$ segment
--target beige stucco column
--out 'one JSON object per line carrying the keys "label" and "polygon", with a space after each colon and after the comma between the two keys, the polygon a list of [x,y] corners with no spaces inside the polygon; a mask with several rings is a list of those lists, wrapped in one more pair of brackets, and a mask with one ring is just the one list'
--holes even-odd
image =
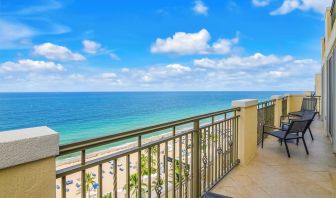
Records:
{"label": "beige stucco column", "polygon": [[59,137],[57,133],[46,127],[38,127],[32,128],[1,132],[0,133],[0,198],[53,198],[56,196],[55,187],[56,180],[55,157],[59,151]]}
{"label": "beige stucco column", "polygon": [[290,113],[288,112],[293,112],[300,111],[304,95],[302,94],[289,94],[285,96],[289,97],[287,99],[287,112]]}
{"label": "beige stucco column", "polygon": [[238,112],[239,118],[238,133],[238,156],[240,160],[242,165],[246,165],[255,157],[257,149],[257,105],[258,101],[255,99],[246,99],[244,100],[237,100],[232,102],[232,106],[235,107],[239,107],[242,109]]}
{"label": "beige stucco column", "polygon": [[280,95],[274,95],[270,97],[272,98],[270,99],[275,100],[274,105],[274,124],[276,127],[280,127],[280,118],[282,115],[282,98],[284,98]]}

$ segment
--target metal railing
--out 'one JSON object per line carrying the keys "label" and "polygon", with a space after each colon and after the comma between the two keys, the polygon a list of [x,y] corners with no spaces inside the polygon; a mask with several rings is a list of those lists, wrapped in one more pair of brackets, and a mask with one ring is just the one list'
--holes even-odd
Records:
{"label": "metal railing", "polygon": [[[202,115],[121,133],[78,142],[60,146],[60,150],[58,166],[56,173],[56,196],[62,198],[75,196],[86,197],[129,197],[180,197],[192,198],[202,196],[204,192],[208,191],[239,163],[238,156],[238,132],[239,108],[225,110]],[[96,150],[104,146],[104,152]]]}
{"label": "metal railing", "polygon": [[317,96],[314,95],[310,96],[306,96],[305,95],[304,100],[306,99],[306,103],[304,108],[307,109],[315,110],[319,114],[320,114],[321,108],[321,96]]}
{"label": "metal railing", "polygon": [[288,97],[286,96],[285,95],[282,99],[282,114],[283,116],[287,115],[288,111],[287,113],[287,103]]}
{"label": "metal railing", "polygon": [[257,115],[258,125],[257,134],[258,132],[257,139],[257,143],[259,144],[262,140],[263,125],[275,126],[274,125],[274,102],[276,101],[272,100],[267,101],[258,103],[257,108],[258,106]]}

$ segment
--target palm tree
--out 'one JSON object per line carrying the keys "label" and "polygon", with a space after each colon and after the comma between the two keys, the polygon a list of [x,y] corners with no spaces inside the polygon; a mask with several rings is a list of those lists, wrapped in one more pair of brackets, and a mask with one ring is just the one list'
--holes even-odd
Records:
{"label": "palm tree", "polygon": [[[189,166],[182,163],[183,169],[183,173],[182,170],[180,168],[180,162],[179,160],[175,160],[175,173],[171,173],[169,177],[173,179],[173,174],[175,174],[175,186],[179,185],[180,180],[183,183],[185,180],[189,175]],[[169,181],[172,183],[173,183],[173,181]],[[172,170],[172,167],[171,168]]]}
{"label": "palm tree", "polygon": [[[139,178],[137,173],[133,173],[135,174],[130,175],[129,182],[129,186],[131,197],[134,197],[134,194],[136,198],[138,195],[138,186],[139,188],[138,184]],[[143,195],[140,197],[146,197],[145,193],[147,188],[147,185],[146,184],[141,182],[141,193],[142,191],[141,195]],[[127,183],[124,187],[124,190],[127,190]]]}
{"label": "palm tree", "polygon": [[155,168],[157,164],[156,165],[156,160],[152,158],[151,161],[151,173],[149,173],[148,161],[149,159],[147,155],[143,154],[141,154],[141,175],[143,176],[151,174],[155,174],[157,170],[155,169],[157,168]]}
{"label": "palm tree", "polygon": [[86,192],[88,192],[88,197],[90,198],[90,190],[91,188],[94,184],[95,183],[93,175],[90,173],[86,173],[85,176],[85,184]]}

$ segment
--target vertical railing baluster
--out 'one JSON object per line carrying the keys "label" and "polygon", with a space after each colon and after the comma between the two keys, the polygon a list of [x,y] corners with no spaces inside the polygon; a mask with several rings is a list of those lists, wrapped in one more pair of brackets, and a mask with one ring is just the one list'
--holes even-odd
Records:
{"label": "vertical railing baluster", "polygon": [[117,198],[117,192],[118,194],[117,189],[117,178],[118,180],[117,175],[117,159],[114,159],[113,162],[113,186],[114,198]]}
{"label": "vertical railing baluster", "polygon": [[[173,158],[172,156],[173,172],[172,170],[173,174],[173,179],[172,177],[173,182],[173,186],[172,189],[173,187],[172,194],[173,196],[171,197],[175,198],[176,194],[176,174],[175,170],[176,162],[175,158],[176,156],[175,157],[176,153],[176,147],[175,149],[176,138],[173,138],[173,146],[172,144],[173,148],[172,147],[173,151]],[[174,125],[173,130],[173,137],[175,137],[176,132],[176,128]]]}
{"label": "vertical railing baluster", "polygon": [[200,188],[200,134],[200,129],[199,131],[200,124],[199,120],[195,120],[197,121],[194,121],[193,142],[193,151],[192,149],[193,157],[193,175],[192,188],[193,190],[192,197],[198,197],[201,195]]}
{"label": "vertical railing baluster", "polygon": [[99,184],[98,192],[97,194],[98,198],[102,198],[103,190],[102,175],[102,164],[99,164],[98,167],[98,186]]}
{"label": "vertical railing baluster", "polygon": [[182,138],[180,135],[179,140],[179,198],[182,198]]}
{"label": "vertical railing baluster", "polygon": [[[142,184],[141,166],[141,149],[139,149],[138,154],[138,165],[137,169],[138,173],[138,181],[137,198],[141,198],[142,188],[141,186]],[[138,135],[138,148],[141,148],[142,140],[141,134],[139,137]]]}
{"label": "vertical railing baluster", "polygon": [[[235,141],[236,147],[236,160],[238,163],[238,140],[239,136],[238,138],[239,123],[238,124],[239,120],[237,116],[235,119],[236,119],[236,132],[235,130],[236,136],[236,143]],[[236,115],[236,112],[235,113]]]}
{"label": "vertical railing baluster", "polygon": [[193,133],[191,133],[191,167],[190,171],[191,173],[190,192],[190,197],[193,198],[193,183],[192,183],[194,179],[194,177],[192,173],[194,172],[194,167],[193,162],[194,158],[193,154],[194,156],[193,149],[194,145],[192,144],[194,144],[193,139]]}
{"label": "vertical railing baluster", "polygon": [[129,198],[130,198],[130,166],[129,168],[130,160],[130,156],[129,153],[126,157],[126,197]]}
{"label": "vertical railing baluster", "polygon": [[188,170],[189,169],[188,165],[189,167],[188,158],[188,133],[185,137],[185,169],[184,167],[185,175],[184,173],[185,177],[185,198],[189,197],[188,196],[188,189],[187,186],[188,188],[189,177],[188,179],[189,175]]}
{"label": "vertical railing baluster", "polygon": [[215,128],[214,135],[212,138],[212,140],[215,144],[214,157],[215,155],[215,183],[218,178],[218,157],[217,152],[218,154],[217,149],[218,149],[217,146],[217,138],[218,126],[219,125],[215,124]]}
{"label": "vertical railing baluster", "polygon": [[66,176],[63,176],[61,179],[61,194],[62,198],[66,198]]}
{"label": "vertical railing baluster", "polygon": [[165,145],[165,158],[164,162],[165,178],[165,198],[168,198],[168,143],[166,140]]}
{"label": "vertical railing baluster", "polygon": [[210,126],[206,132],[205,131],[206,144],[204,148],[206,150],[207,154],[207,160],[205,166],[207,172],[206,175],[207,179],[206,177],[207,182],[205,183],[207,183],[206,188],[209,188],[210,186],[210,170],[211,172],[210,165],[210,140],[211,142],[210,137],[210,130],[213,130],[214,118],[215,117],[212,117],[212,121],[211,128]]}
{"label": "vertical railing baluster", "polygon": [[158,144],[157,147],[157,178],[156,189],[155,189],[157,193],[157,197],[160,198],[161,196],[161,192],[162,186],[160,185],[162,185],[161,181],[161,177],[160,162],[160,144]]}
{"label": "vertical railing baluster", "polygon": [[[81,197],[84,198],[86,197],[86,180],[85,182],[86,174],[85,170],[84,168],[81,172]],[[85,150],[81,150],[81,166],[85,165],[86,155],[85,153],[87,152]]]}
{"label": "vertical railing baluster", "polygon": [[152,151],[150,146],[148,149],[148,165],[147,163],[148,169],[148,185],[147,183],[148,187],[147,185],[148,191],[148,198],[151,198],[152,191],[151,188],[151,182],[152,166]]}
{"label": "vertical railing baluster", "polygon": [[226,121],[227,123],[226,119],[227,121],[227,115],[225,112],[224,117],[224,151],[223,149],[224,155],[224,171],[226,174],[227,170],[227,128]]}

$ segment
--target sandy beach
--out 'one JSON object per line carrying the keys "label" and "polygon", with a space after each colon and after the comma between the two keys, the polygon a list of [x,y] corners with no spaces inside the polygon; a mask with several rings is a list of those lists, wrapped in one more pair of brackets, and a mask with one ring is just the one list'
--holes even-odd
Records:
{"label": "sandy beach", "polygon": [[[112,160],[102,165],[102,179],[103,195],[113,192],[113,188],[114,174],[113,169],[114,165]],[[81,172],[76,173],[66,177],[66,189],[67,197],[80,197],[81,193]],[[125,192],[124,187],[126,183],[126,156],[117,159],[117,185],[118,197],[125,197]],[[126,144],[95,152],[87,155],[86,157],[86,161],[93,160],[107,155],[114,154],[126,149],[137,147],[137,142],[132,142]],[[69,159],[58,160],[56,164],[56,169],[59,170],[79,164],[80,160],[79,157],[73,157]],[[130,175],[137,173],[138,165],[138,153],[134,153],[130,155]],[[165,143],[160,145],[160,165],[161,179],[165,180],[164,165],[165,147]],[[165,134],[143,139],[142,144],[144,144],[164,138],[172,134],[170,132],[169,134]],[[98,183],[98,167],[94,167],[86,170],[86,172],[92,175],[95,183]],[[172,178],[172,164],[168,161],[168,179],[169,181],[168,188],[172,188],[171,182]],[[90,193],[87,192],[87,197],[97,197],[97,193],[98,185],[91,187]],[[61,179],[57,179],[56,184],[56,197],[61,197]],[[168,157],[173,157],[173,139],[167,143],[168,153]],[[179,139],[175,139],[175,158],[179,160]],[[154,198],[155,196],[155,187],[153,184],[157,178],[157,174],[152,174],[151,178],[152,184],[152,192]],[[186,146],[185,142],[186,136],[181,137],[182,143],[183,156],[185,156],[185,150]],[[188,156],[188,165],[191,161],[190,157],[191,149],[187,148]],[[147,184],[148,176],[143,176],[142,179],[143,183]],[[191,145],[191,135],[188,135],[188,144]],[[183,157],[182,161],[185,161],[185,157]],[[144,149],[141,153],[145,154]],[[157,156],[153,159],[157,160]],[[164,183],[163,185],[163,191],[164,189]]]}

